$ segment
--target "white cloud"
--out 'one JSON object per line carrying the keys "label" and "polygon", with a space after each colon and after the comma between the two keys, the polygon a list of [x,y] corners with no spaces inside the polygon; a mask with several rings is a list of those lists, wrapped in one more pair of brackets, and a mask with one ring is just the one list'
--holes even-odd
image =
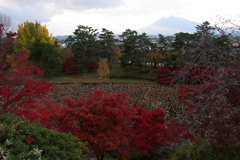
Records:
{"label": "white cloud", "polygon": [[60,9],[64,9],[77,10],[82,9],[101,8],[105,8],[118,7],[122,5],[124,5],[124,0],[66,0],[41,0],[37,1],[29,0],[1,0],[0,2],[1,2],[3,6],[20,7],[29,7],[29,6],[42,8],[46,6],[46,5],[53,4],[58,8]]}
{"label": "white cloud", "polygon": [[151,24],[163,17],[172,16],[180,17],[195,21],[200,23],[207,20],[209,21],[218,14],[225,15],[227,14],[232,15],[238,14],[238,6],[240,6],[240,1],[232,0],[225,1],[224,3],[217,0],[204,0],[200,1],[186,0],[116,0],[41,0],[37,1],[29,0],[0,0],[0,12],[11,16],[14,22],[21,23],[24,21],[38,21],[44,24],[46,24],[50,31],[55,35],[60,35],[71,34],[77,27],[77,25],[87,25],[97,29],[106,28],[116,33],[123,32],[126,28],[135,29],[142,28]]}

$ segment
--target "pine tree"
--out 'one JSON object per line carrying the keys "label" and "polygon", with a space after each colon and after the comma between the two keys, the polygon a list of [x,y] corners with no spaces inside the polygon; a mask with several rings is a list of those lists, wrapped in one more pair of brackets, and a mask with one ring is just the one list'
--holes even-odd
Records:
{"label": "pine tree", "polygon": [[100,49],[98,48],[101,48],[99,41],[97,41],[97,36],[98,34],[97,29],[94,29],[91,27],[80,25],[79,25],[77,29],[73,32],[75,36],[70,36],[65,40],[65,44],[66,42],[68,48],[72,49],[72,53],[74,54],[74,59],[76,59],[75,67],[76,66],[83,68],[81,67],[87,67],[88,65],[89,72],[91,71],[91,67],[89,65],[90,62],[95,63],[97,62],[100,56]]}
{"label": "pine tree", "polygon": [[116,46],[114,42],[118,41],[115,39],[114,38],[114,34],[113,32],[108,30],[104,28],[102,30],[102,34],[99,35],[101,46],[102,51],[101,55],[103,58],[107,58],[109,63],[111,60],[112,55],[113,57],[114,50]]}
{"label": "pine tree", "polygon": [[132,65],[134,65],[138,67],[140,72],[141,72],[143,65],[143,59],[149,55],[150,53],[150,42],[146,34],[146,33],[139,34],[135,31],[130,29],[125,29],[127,30],[120,35],[118,36],[122,39],[123,43],[123,49],[124,47],[123,55],[120,60],[121,60],[121,64],[124,68],[127,65],[129,65],[131,69],[131,64]]}

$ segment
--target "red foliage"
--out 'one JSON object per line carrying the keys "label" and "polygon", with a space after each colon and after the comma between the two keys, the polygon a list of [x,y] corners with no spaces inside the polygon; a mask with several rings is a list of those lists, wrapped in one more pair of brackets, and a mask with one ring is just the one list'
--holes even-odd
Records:
{"label": "red foliage", "polygon": [[165,120],[165,114],[163,110],[159,108],[155,108],[153,111],[141,108],[138,105],[137,109],[139,118],[137,119],[132,128],[134,135],[132,138],[132,141],[135,147],[136,147],[143,153],[147,152],[149,153],[153,153],[153,152],[158,150],[170,145],[175,142],[175,143],[179,142],[180,138],[188,139],[193,140],[194,136],[189,132],[188,128],[189,124],[186,122],[182,123],[184,124],[179,124],[176,120],[172,120],[170,123],[166,123]]}
{"label": "red foliage", "polygon": [[192,123],[201,122],[203,123],[194,130],[199,133],[203,136],[211,141],[215,142],[218,147],[225,147],[231,149],[233,145],[238,143],[240,135],[239,128],[239,120],[237,123],[238,118],[236,118],[240,111],[239,107],[240,101],[239,79],[240,71],[240,64],[234,62],[229,65],[233,69],[224,68],[220,68],[217,70],[212,67],[202,66],[194,66],[188,69],[183,67],[173,68],[166,66],[161,68],[157,76],[158,82],[166,84],[175,83],[179,80],[181,80],[181,82],[188,81],[188,83],[198,84],[193,88],[184,86],[180,86],[179,95],[179,102],[183,105],[188,107],[184,115]]}
{"label": "red foliage", "polygon": [[25,139],[25,141],[28,145],[32,144],[32,143],[34,140],[35,139],[30,136],[32,135],[28,135]]}
{"label": "red foliage", "polygon": [[159,72],[157,72],[157,76],[156,77],[158,82],[162,84],[167,84],[176,83],[174,82],[181,80],[179,81],[184,81],[188,80],[188,76],[186,74],[186,68],[182,67],[173,68],[168,66],[164,66],[162,67],[161,67]]}
{"label": "red foliage", "polygon": [[187,130],[189,124],[185,122],[181,124],[174,120],[169,123],[165,123],[165,114],[162,109],[157,108],[152,111],[150,110],[140,108],[139,106],[133,107],[128,103],[129,93],[106,94],[100,90],[96,90],[94,95],[93,93],[86,98],[80,97],[78,101],[75,101],[70,97],[64,100],[67,106],[61,107],[56,107],[51,104],[44,106],[53,106],[46,108],[54,110],[52,113],[49,109],[48,118],[44,120],[44,123],[48,125],[51,129],[53,127],[59,131],[67,133],[70,132],[74,135],[79,137],[80,140],[84,142],[87,141],[89,149],[92,150],[99,159],[103,158],[106,153],[112,153],[112,150],[119,157],[124,157],[128,156],[133,147],[138,148],[143,153],[147,152],[150,153],[169,145],[173,142],[179,142],[180,138],[193,140],[193,135]]}
{"label": "red foliage", "polygon": [[232,148],[236,144],[239,142],[240,133],[239,130],[239,122],[235,121],[240,119],[235,116],[240,114],[240,109],[234,109],[231,101],[233,100],[230,92],[228,92],[228,88],[221,88],[218,83],[213,83],[211,84],[208,83],[204,84],[198,85],[194,88],[186,87],[181,85],[179,92],[179,102],[187,106],[187,110],[185,116],[189,119],[197,119],[203,123],[195,130],[203,136],[211,141],[215,142],[218,147]]}
{"label": "red foliage", "polygon": [[191,70],[190,69],[191,77],[191,81],[194,82],[209,82],[209,83],[216,80],[215,77],[217,75],[217,71],[212,67],[200,66],[193,66]]}
{"label": "red foliage", "polygon": [[99,66],[96,64],[92,62],[89,62],[89,67],[94,68],[92,69],[97,69]]}
{"label": "red foliage", "polygon": [[159,83],[168,84],[172,83],[175,79],[174,68],[167,66],[163,66],[165,67],[161,67],[159,72],[157,72],[157,80]]}
{"label": "red foliage", "polygon": [[4,30],[4,28],[3,24],[0,24],[0,32],[1,36]]}
{"label": "red foliage", "polygon": [[13,33],[6,35],[3,34],[4,28],[4,27],[1,23],[0,26],[0,34],[2,38],[1,40],[0,47],[0,65],[1,69],[0,70],[3,70],[7,68],[8,63],[6,62],[7,60],[7,55],[9,55],[10,54],[12,50],[12,46],[13,40],[16,35],[16,33]]}
{"label": "red foliage", "polygon": [[66,107],[58,107],[59,109],[54,112],[51,116],[52,121],[58,131],[67,133],[70,132],[84,142],[87,141],[89,149],[93,151],[96,156],[100,158],[100,157],[104,156],[106,152],[117,151],[121,151],[127,154],[132,149],[129,145],[129,141],[133,134],[130,127],[133,123],[133,120],[136,119],[136,109],[133,107],[131,107],[128,101],[128,94],[123,92],[124,93],[112,94],[106,94],[100,90],[96,90],[95,93],[90,95],[86,98],[80,97],[78,101],[74,101],[71,97],[64,100],[67,105]]}
{"label": "red foliage", "polygon": [[[26,109],[28,108],[31,112],[31,106],[37,101],[47,95],[49,91],[53,91],[53,85],[47,83],[43,81],[33,81],[32,78],[33,74],[43,75],[43,71],[42,71],[33,63],[26,60],[28,54],[22,51],[15,53],[15,59],[9,59],[7,56],[13,53],[7,51],[12,51],[12,43],[16,34],[17,33],[8,33],[6,39],[6,35],[2,35],[5,39],[3,45],[0,46],[0,54],[1,52],[0,61],[0,98],[2,109],[2,113],[10,112],[13,113],[18,114],[19,110]],[[11,70],[8,70],[8,66],[13,62],[17,62],[15,66],[13,65],[11,66]],[[1,24],[0,28],[1,34],[3,29]]]}
{"label": "red foliage", "polygon": [[215,76],[217,75],[217,71],[213,68],[212,67],[198,66],[194,66],[190,69],[184,68],[186,67],[180,67],[174,68],[167,66],[165,66],[159,69],[161,70],[158,73],[157,71],[157,76],[156,76],[159,83],[165,84],[169,84],[174,83],[179,81],[180,83],[188,81],[195,83],[211,82],[215,81]]}
{"label": "red foliage", "polygon": [[72,73],[76,73],[80,71],[81,70],[80,67],[73,67],[72,64],[77,61],[75,60],[71,57],[70,57],[66,59],[63,64],[63,69],[65,72]]}

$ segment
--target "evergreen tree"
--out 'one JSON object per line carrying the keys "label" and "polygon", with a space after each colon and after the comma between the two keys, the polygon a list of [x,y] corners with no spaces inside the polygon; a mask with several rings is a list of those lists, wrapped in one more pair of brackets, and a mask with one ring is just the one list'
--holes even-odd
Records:
{"label": "evergreen tree", "polygon": [[43,48],[41,57],[39,65],[40,68],[44,70],[45,75],[50,76],[54,74],[62,71],[62,66],[60,62],[61,62],[60,47],[56,45],[52,45],[47,43],[42,43]]}
{"label": "evergreen tree", "polygon": [[163,56],[161,57],[160,58],[160,63],[163,63],[165,67],[166,66],[178,67],[180,66],[184,63],[183,62],[181,59],[181,52],[176,52],[172,46],[173,45],[172,40],[172,38],[168,36],[166,37],[161,34],[159,34],[158,45],[159,53]]}
{"label": "evergreen tree", "polygon": [[30,51],[31,53],[29,57],[28,56],[28,60],[36,62],[38,65],[40,62],[41,58],[44,46],[45,46],[45,43],[43,43],[38,39],[34,42],[33,46]]}
{"label": "evergreen tree", "polygon": [[196,35],[195,37],[195,34],[192,34],[181,32],[177,33],[175,35],[175,40],[172,44],[173,50],[176,51],[184,52],[184,50],[188,50],[187,49],[190,45],[193,39],[195,39]]}
{"label": "evergreen tree", "polygon": [[113,32],[108,30],[104,28],[103,27],[102,32],[99,36],[102,50],[101,51],[102,53],[101,54],[102,58],[107,58],[109,63],[111,60],[112,55],[113,57],[114,50],[116,46],[116,44],[114,42],[118,41],[113,37],[115,37]]}
{"label": "evergreen tree", "polygon": [[67,43],[67,47],[72,49],[72,53],[74,54],[74,59],[76,59],[76,64],[74,65],[81,67],[88,66],[89,72],[91,68],[89,65],[90,62],[95,63],[97,62],[100,56],[100,52],[99,48],[101,48],[100,45],[99,41],[97,40],[97,36],[98,34],[97,29],[94,29],[91,27],[80,25],[79,25],[77,29],[73,32],[74,34],[74,36],[70,36],[64,41]]}
{"label": "evergreen tree", "polygon": [[133,31],[130,29],[125,29],[127,30],[120,35],[118,36],[122,39],[123,43],[123,47],[124,49],[123,54],[124,54],[121,58],[121,62],[123,67],[125,67],[127,65],[136,65],[139,69],[140,73],[143,66],[143,60],[149,53],[150,55],[150,42],[145,32],[140,35],[135,31]]}

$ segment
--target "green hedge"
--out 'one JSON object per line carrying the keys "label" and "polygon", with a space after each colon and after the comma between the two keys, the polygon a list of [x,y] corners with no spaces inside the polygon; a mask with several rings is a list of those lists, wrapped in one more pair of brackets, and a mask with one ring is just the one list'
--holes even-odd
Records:
{"label": "green hedge", "polygon": [[78,138],[70,134],[60,133],[54,130],[49,130],[43,127],[41,127],[40,123],[36,121],[31,123],[29,120],[23,119],[15,115],[9,114],[2,114],[0,117],[0,159],[18,160],[25,159],[35,160],[40,158],[41,159],[53,160],[57,159],[72,160],[81,160],[86,158],[83,156],[83,152],[86,152],[87,150],[84,143],[79,142]]}

